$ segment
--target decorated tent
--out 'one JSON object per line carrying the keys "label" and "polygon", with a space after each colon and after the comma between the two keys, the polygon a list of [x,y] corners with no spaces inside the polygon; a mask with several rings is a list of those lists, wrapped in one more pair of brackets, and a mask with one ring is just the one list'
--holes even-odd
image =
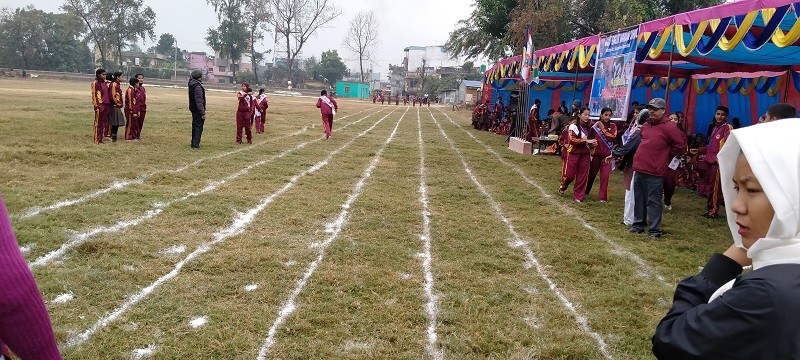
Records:
{"label": "decorated tent", "polygon": [[[631,100],[642,103],[653,97],[669,98],[669,111],[685,111],[689,117],[689,125],[696,132],[703,132],[711,121],[715,107],[725,103],[731,110],[730,118],[739,117],[745,126],[755,122],[770,104],[785,102],[798,106],[800,102],[800,24],[798,18],[800,3],[784,0],[742,0],[712,7],[666,17],[639,25]],[[592,36],[536,51],[536,56],[541,78],[551,82],[547,87],[531,85],[531,98],[540,98],[546,110],[545,98],[569,100],[569,89],[575,81],[585,81],[592,78],[600,36]],[[519,78],[519,56],[501,61],[485,73],[484,81],[497,88]],[[574,91],[579,99],[590,90]]]}

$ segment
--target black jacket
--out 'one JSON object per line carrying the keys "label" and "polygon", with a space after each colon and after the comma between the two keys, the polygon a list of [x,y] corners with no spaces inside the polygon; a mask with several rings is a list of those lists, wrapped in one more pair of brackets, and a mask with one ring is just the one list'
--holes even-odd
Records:
{"label": "black jacket", "polygon": [[[782,264],[767,266],[744,275],[739,275],[742,270],[738,263],[720,254],[714,254],[699,275],[687,278],[680,283],[675,292],[673,306],[659,324],[652,339],[654,353],[658,359],[800,359],[800,264]],[[708,299],[720,286],[735,278],[732,288],[709,304]]]}
{"label": "black jacket", "polygon": [[205,91],[201,81],[196,79],[190,79],[188,83],[189,108],[191,112],[198,112],[201,114],[205,114],[206,106]]}

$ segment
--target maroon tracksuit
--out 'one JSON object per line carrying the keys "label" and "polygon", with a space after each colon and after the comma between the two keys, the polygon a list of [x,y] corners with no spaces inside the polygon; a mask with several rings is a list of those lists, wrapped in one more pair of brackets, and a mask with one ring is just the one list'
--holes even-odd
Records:
{"label": "maroon tracksuit", "polygon": [[705,150],[705,156],[704,160],[708,165],[705,181],[708,190],[707,205],[708,215],[715,217],[718,215],[719,207],[723,202],[719,166],[717,159],[718,154],[730,134],[732,127],[730,124],[724,123],[714,127],[707,147]]}
{"label": "maroon tracksuit", "polygon": [[95,114],[94,125],[94,144],[102,144],[104,136],[108,127],[109,118],[111,109],[111,103],[109,85],[107,81],[100,81],[96,80],[91,83],[92,99]]}
{"label": "maroon tracksuit", "polygon": [[242,130],[244,130],[246,137],[248,143],[252,143],[251,123],[252,115],[252,95],[241,91],[238,94],[238,106],[236,116],[236,142],[240,144],[242,143]]}
{"label": "maroon tracksuit", "polygon": [[255,103],[261,115],[254,117],[254,121],[256,126],[256,133],[264,133],[265,131],[266,111],[268,107],[268,101],[266,95],[264,95],[263,98],[255,98]]}
{"label": "maroon tracksuit", "polygon": [[567,133],[569,138],[567,146],[566,164],[562,176],[562,182],[560,190],[565,191],[572,181],[576,181],[573,187],[573,200],[579,201],[583,201],[588,177],[588,173],[591,160],[590,150],[586,141],[589,130],[587,127],[580,125],[575,125],[575,127],[570,126],[573,130],[568,129]]}
{"label": "maroon tracksuit", "polygon": [[320,108],[322,119],[323,124],[325,129],[326,139],[330,138],[332,129],[333,116],[333,112],[338,109],[338,105],[334,98],[327,97],[333,106],[333,109],[329,105],[322,101],[321,96],[316,103],[316,107]]}
{"label": "maroon tracksuit", "polygon": [[139,133],[141,118],[141,108],[139,101],[138,91],[133,87],[129,87],[126,91],[125,96],[124,113],[127,121],[125,131],[125,140],[135,140],[139,138]]}
{"label": "maroon tracksuit", "polygon": [[600,177],[600,186],[598,194],[598,200],[603,201],[608,201],[608,186],[611,169],[611,164],[605,162],[605,158],[611,154],[612,148],[617,136],[617,130],[616,125],[612,122],[605,123],[598,121],[591,129],[590,137],[597,140],[598,144],[592,157],[587,180],[586,194],[590,193],[595,179],[599,173]]}
{"label": "maroon tracksuit", "polygon": [[146,90],[144,86],[140,85],[137,91],[137,103],[139,106],[140,111],[139,113],[136,132],[136,139],[140,138],[141,133],[146,116],[147,111],[146,94]]}

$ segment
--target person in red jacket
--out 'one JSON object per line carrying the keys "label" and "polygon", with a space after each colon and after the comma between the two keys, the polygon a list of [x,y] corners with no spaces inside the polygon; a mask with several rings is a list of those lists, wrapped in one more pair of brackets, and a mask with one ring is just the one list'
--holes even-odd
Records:
{"label": "person in red jacket", "polygon": [[577,111],[578,115],[578,123],[570,125],[567,129],[568,141],[566,151],[566,165],[562,177],[562,181],[559,191],[560,195],[564,193],[572,181],[575,181],[572,198],[577,202],[582,202],[585,196],[585,192],[589,169],[591,161],[591,153],[597,144],[597,140],[593,139],[589,139],[589,117],[590,109],[583,107]]}
{"label": "person in red jacket", "polygon": [[608,186],[611,169],[611,162],[606,162],[605,158],[611,155],[612,150],[617,137],[617,126],[610,120],[613,113],[612,109],[606,107],[601,110],[600,120],[596,122],[591,128],[590,138],[597,140],[597,145],[591,160],[586,190],[587,196],[591,191],[595,178],[599,173],[600,179],[600,186],[598,194],[598,198],[600,202],[606,202],[608,199]]}
{"label": "person in red jacket", "polygon": [[237,93],[238,103],[236,118],[236,142],[241,145],[242,141],[242,130],[244,130],[248,144],[252,144],[252,135],[250,126],[252,117],[252,90],[247,82],[241,84],[242,90]]}
{"label": "person in red jacket", "polygon": [[664,185],[664,179],[671,161],[674,157],[684,155],[687,149],[686,141],[675,123],[671,122],[665,114],[666,100],[659,98],[654,98],[648,103],[649,119],[640,129],[641,138],[639,146],[633,158],[633,169],[635,173],[633,180],[634,196],[634,223],[628,232],[642,234],[649,222],[648,237],[653,238],[660,238],[662,234],[661,229],[661,217],[663,212],[662,197]]}
{"label": "person in red jacket", "polygon": [[316,106],[321,112],[322,120],[325,131],[326,140],[330,138],[332,129],[333,118],[336,113],[338,106],[335,99],[329,97],[326,90],[322,90],[321,95],[318,99]]}
{"label": "person in red jacket", "polygon": [[109,85],[106,79],[107,73],[105,69],[98,69],[96,72],[96,79],[92,82],[91,87],[92,102],[95,114],[94,123],[94,144],[103,144],[103,140],[108,124],[111,108],[111,102]]}
{"label": "person in red jacket", "polygon": [[126,91],[124,99],[124,113],[127,120],[125,132],[125,137],[126,141],[138,140],[138,131],[140,127],[139,124],[141,120],[141,106],[140,106],[138,93],[140,90],[140,81],[135,77],[130,79],[129,86]]}
{"label": "person in red jacket", "polygon": [[707,218],[715,220],[718,216],[719,208],[723,201],[721,189],[721,183],[718,160],[717,157],[722,147],[733,129],[728,122],[728,108],[724,106],[719,106],[716,110],[714,120],[714,125],[706,148],[699,151],[705,154],[704,160],[707,164],[707,168],[705,182],[708,190],[707,205],[707,212],[702,215]]}

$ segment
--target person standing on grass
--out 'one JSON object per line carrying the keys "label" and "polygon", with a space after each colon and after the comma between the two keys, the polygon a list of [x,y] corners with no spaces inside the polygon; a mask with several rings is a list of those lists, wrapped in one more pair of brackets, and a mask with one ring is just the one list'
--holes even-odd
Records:
{"label": "person standing on grass", "polygon": [[242,133],[244,129],[248,145],[252,143],[252,135],[250,126],[252,121],[252,108],[253,102],[252,91],[249,86],[249,83],[243,82],[241,85],[241,91],[237,92],[238,104],[236,116],[236,144],[242,144]]}
{"label": "person standing on grass", "polygon": [[705,154],[704,161],[707,165],[705,184],[708,190],[707,203],[707,212],[701,215],[709,219],[716,219],[718,216],[719,208],[723,201],[721,190],[721,182],[717,158],[719,153],[733,128],[727,121],[729,112],[727,107],[723,106],[719,106],[716,110],[711,133],[708,142],[708,146],[704,147],[699,150],[699,154]]}
{"label": "person standing on grass", "polygon": [[96,77],[91,86],[92,101],[95,115],[94,124],[94,144],[103,144],[103,141],[108,124],[109,116],[111,109],[111,100],[108,82],[106,80],[107,73],[105,69],[98,69],[96,72]]}
{"label": "person standing on grass", "polygon": [[333,118],[336,113],[338,106],[336,100],[332,98],[328,97],[326,90],[322,90],[321,95],[318,99],[316,106],[321,112],[322,120],[325,131],[326,140],[331,137],[332,126],[333,122]]}
{"label": "person standing on grass", "polygon": [[566,165],[562,175],[562,181],[559,190],[559,194],[564,194],[570,184],[575,181],[573,188],[573,200],[580,203],[584,201],[589,168],[591,161],[591,153],[597,145],[597,140],[588,138],[589,132],[588,124],[590,111],[587,107],[578,108],[578,114],[577,123],[571,125],[567,128],[568,138],[566,153]]}
{"label": "person standing on grass", "polygon": [[189,109],[192,115],[192,127],[191,148],[195,150],[199,150],[203,127],[206,116],[206,105],[205,90],[202,84],[202,70],[194,70],[191,74],[191,78],[188,83],[188,89]]}
{"label": "person standing on grass", "polygon": [[0,195],[0,284],[2,284],[2,294],[0,298],[0,352],[7,345],[20,359],[55,360],[60,360],[61,356],[59,352],[49,316],[36,282],[15,238],[7,210]]}
{"label": "person standing on grass", "polygon": [[111,136],[112,142],[116,142],[118,138],[118,130],[120,126],[126,126],[126,120],[123,113],[124,102],[123,101],[123,93],[121,89],[122,73],[121,71],[117,71],[112,74],[109,85],[112,103],[113,107],[112,107],[109,119],[110,131],[107,132],[107,136]]}
{"label": "person standing on grass", "polygon": [[664,99],[654,98],[648,103],[649,119],[642,127],[640,131],[641,141],[633,160],[633,168],[635,175],[633,179],[634,195],[634,213],[635,221],[628,232],[642,234],[649,222],[649,228],[648,237],[653,238],[660,238],[662,234],[661,230],[662,204],[664,181],[668,167],[673,157],[682,156],[687,150],[685,138],[675,124],[669,120],[665,114],[666,103]]}
{"label": "person standing on grass", "polygon": [[[671,211],[672,209],[672,199],[674,196],[677,185],[677,179],[678,173],[677,169],[672,169],[668,167],[666,176],[664,182],[664,206],[666,210]],[[687,143],[687,151],[688,149],[688,138],[682,128],[680,121],[680,117],[678,113],[671,113],[668,117],[671,122],[675,123],[679,130],[681,135],[682,135]]]}
{"label": "person standing on grass", "polygon": [[130,79],[129,84],[130,85],[126,91],[125,96],[125,104],[124,111],[127,122],[125,130],[125,137],[126,141],[138,140],[139,136],[138,132],[140,127],[139,124],[141,120],[141,106],[139,102],[138,92],[140,91],[140,81],[135,77]]}
{"label": "person standing on grass", "polygon": [[139,141],[145,119],[146,118],[147,108],[146,90],[144,86],[144,78],[143,74],[139,73],[134,76],[139,80],[139,84],[137,88],[137,102],[140,110],[138,118],[136,132],[136,136],[135,140]]}
{"label": "person standing on grass", "polygon": [[600,202],[606,202],[608,199],[608,185],[612,164],[604,159],[611,155],[617,136],[617,126],[610,120],[613,112],[610,108],[602,108],[600,119],[591,128],[590,138],[597,140],[597,145],[591,161],[585,194],[589,195],[595,179],[599,173],[600,179],[600,186],[598,194],[598,198]]}
{"label": "person standing on grass", "polygon": [[256,101],[254,121],[256,126],[256,133],[264,133],[265,131],[266,111],[268,107],[268,102],[267,97],[265,93],[265,89],[261,88],[259,91],[259,95],[256,97]]}
{"label": "person standing on grass", "polygon": [[645,110],[637,109],[628,128],[625,133],[621,136],[622,140],[621,145],[613,149],[610,156],[606,157],[605,161],[609,162],[614,158],[618,158],[617,167],[623,171],[623,185],[625,193],[623,219],[622,224],[628,226],[632,226],[635,221],[634,211],[635,201],[633,185],[633,180],[635,176],[632,165],[635,154],[639,146],[641,138],[640,128],[646,122],[649,117],[649,110]]}
{"label": "person standing on grass", "polygon": [[[800,127],[790,122],[780,121],[734,130],[718,156],[728,224],[734,243],[722,254],[713,254],[698,275],[684,279],[676,287],[671,308],[657,326],[652,337],[652,353],[659,359],[799,359],[798,335],[800,329],[800,209]],[[742,274],[743,266],[751,266],[752,272]]]}

